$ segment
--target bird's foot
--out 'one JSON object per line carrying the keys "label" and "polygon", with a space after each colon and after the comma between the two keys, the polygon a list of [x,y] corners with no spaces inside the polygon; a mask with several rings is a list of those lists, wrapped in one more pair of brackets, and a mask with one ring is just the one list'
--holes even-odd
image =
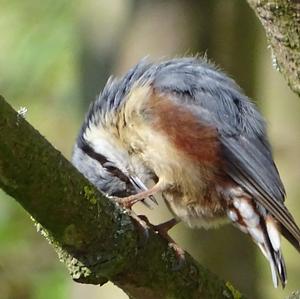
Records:
{"label": "bird's foot", "polygon": [[121,198],[119,197],[109,197],[112,199],[116,202],[124,207],[124,208],[131,209],[134,204],[140,201],[143,201],[148,198],[154,203],[157,204],[157,202],[154,197],[153,195],[157,193],[158,192],[162,191],[161,188],[162,188],[158,182],[156,185],[155,185],[151,188],[143,191],[136,194],[131,195],[126,197]]}
{"label": "bird's foot", "polygon": [[125,209],[125,213],[129,215],[134,221],[137,225],[138,229],[141,233],[143,236],[143,240],[147,240],[149,236],[149,231],[150,223],[148,219],[144,216],[141,217],[135,213],[132,209],[133,204],[137,201],[135,201],[131,200],[130,195],[129,197],[119,198],[121,197],[110,196],[106,195],[107,197],[121,206]]}
{"label": "bird's foot", "polygon": [[168,245],[171,249],[172,248],[175,254],[177,263],[171,268],[175,271],[179,270],[184,266],[185,262],[185,252],[177,243],[173,242],[169,242]]}
{"label": "bird's foot", "polygon": [[110,197],[113,201],[117,203],[124,208],[127,209],[131,210],[133,205],[142,199],[136,199],[133,194],[132,196],[124,197],[123,198],[119,197]]}
{"label": "bird's foot", "polygon": [[137,225],[137,227],[142,236],[142,243],[144,243],[148,240],[149,236],[149,229],[151,225],[149,221],[146,216],[142,215],[137,215],[133,210],[129,209],[127,209],[127,214],[134,220]]}
{"label": "bird's foot", "polygon": [[152,225],[153,229],[160,235],[165,239],[168,241],[168,246],[173,249],[174,252],[176,257],[177,263],[173,268],[173,270],[178,270],[184,265],[185,261],[185,253],[183,249],[172,239],[168,233],[169,230],[179,222],[179,221],[174,218],[166,222],[162,223],[158,225]]}
{"label": "bird's foot", "polygon": [[159,233],[159,234],[168,238],[170,238],[168,234],[168,231],[174,227],[179,221],[174,218],[171,219],[158,225],[153,225],[154,230]]}

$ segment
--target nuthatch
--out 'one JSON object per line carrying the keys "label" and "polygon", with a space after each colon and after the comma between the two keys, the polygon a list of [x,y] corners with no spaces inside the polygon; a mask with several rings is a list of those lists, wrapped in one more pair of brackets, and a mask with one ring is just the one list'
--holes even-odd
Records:
{"label": "nuthatch", "polygon": [[203,59],[191,58],[181,58],[154,64],[143,60],[119,80],[109,80],[100,96],[90,107],[76,143],[73,154],[73,163],[97,188],[108,195],[119,197],[119,201],[128,207],[140,200],[154,199],[157,193],[161,193],[175,219],[168,224],[182,220],[191,227],[214,227],[228,219],[242,231],[249,234],[269,261],[275,288],[280,280],[284,288],[287,278],[286,269],[280,246],[280,232],[300,252],[300,230],[284,204],[285,190],[273,160],[270,146],[267,138],[264,120],[254,105],[242,92],[235,82]]}

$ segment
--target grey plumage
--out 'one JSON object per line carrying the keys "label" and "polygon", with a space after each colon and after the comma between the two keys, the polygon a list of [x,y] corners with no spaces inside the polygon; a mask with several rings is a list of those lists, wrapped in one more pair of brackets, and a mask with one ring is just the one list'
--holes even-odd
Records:
{"label": "grey plumage", "polygon": [[[86,139],[85,134],[88,129],[106,126],[108,120],[112,122],[112,115],[116,115],[122,108],[131,90],[136,86],[142,86],[149,85],[157,94],[167,95],[177,105],[184,107],[196,118],[207,126],[217,129],[223,163],[220,167],[222,171],[246,192],[252,196],[255,201],[255,205],[261,216],[272,215],[278,222],[285,237],[300,251],[300,231],[293,218],[284,204],[285,191],[277,169],[273,161],[271,149],[267,138],[265,123],[255,106],[243,93],[234,81],[204,59],[194,58],[181,58],[166,61],[157,64],[151,63],[144,59],[120,79],[110,79],[97,100],[91,104],[85,120],[78,137],[73,154],[73,163],[84,175],[102,191],[111,195],[125,196],[141,191],[144,187],[141,179],[138,174],[126,173],[126,167],[118,167],[113,159],[105,161],[106,157],[103,153],[95,153],[95,151]],[[268,235],[268,230],[264,229],[266,251],[270,253],[273,266],[277,269],[277,273],[284,286],[286,279],[285,266],[280,250],[273,247]],[[156,179],[152,169],[148,169],[142,165],[141,172],[147,179]],[[135,181],[140,181],[141,185],[136,185]]]}
{"label": "grey plumage", "polygon": [[105,114],[120,109],[126,96],[134,84],[150,84],[160,92],[175,93],[175,98],[181,103],[186,103],[188,108],[209,124],[217,127],[224,149],[225,157],[231,159],[232,163],[228,163],[228,170],[234,177],[237,170],[233,170],[231,164],[235,165],[239,164],[242,169],[247,169],[246,175],[251,176],[272,199],[283,202],[285,191],[273,161],[270,147],[266,137],[265,123],[253,104],[242,92],[236,83],[204,60],[197,58],[180,58],[156,64],[149,63],[144,59],[119,80],[110,80],[96,101],[92,103],[78,139],[81,139],[86,128],[92,122],[96,123],[103,121]]}

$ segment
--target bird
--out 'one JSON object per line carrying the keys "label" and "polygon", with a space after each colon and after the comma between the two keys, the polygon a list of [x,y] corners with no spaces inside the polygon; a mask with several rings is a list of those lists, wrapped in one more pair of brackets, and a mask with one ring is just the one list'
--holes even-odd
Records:
{"label": "bird", "polygon": [[162,225],[166,231],[181,220],[190,227],[213,228],[229,222],[251,237],[269,262],[274,286],[278,288],[279,282],[284,289],[287,282],[287,272],[281,248],[281,234],[300,252],[300,230],[291,214],[285,205],[286,192],[273,159],[271,146],[268,140],[265,120],[252,100],[247,97],[237,83],[212,63],[205,57],[183,57],[153,62],[147,58],[143,59],[120,78],[109,78],[102,92],[90,106],[78,136],[73,150],[72,161],[75,167],[102,192],[114,198],[126,208],[130,208],[139,200],[150,206],[160,194],[174,217]]}

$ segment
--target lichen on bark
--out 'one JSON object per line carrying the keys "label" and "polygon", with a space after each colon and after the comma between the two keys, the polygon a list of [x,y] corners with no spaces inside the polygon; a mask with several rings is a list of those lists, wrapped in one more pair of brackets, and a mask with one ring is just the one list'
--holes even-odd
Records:
{"label": "lichen on bark", "polygon": [[223,281],[202,266],[186,253],[184,264],[177,270],[178,261],[175,252],[168,246],[168,242],[149,228],[147,237],[144,230],[139,227],[128,211],[124,210],[99,193],[83,176],[24,119],[17,114],[0,95],[0,187],[17,200],[36,222],[37,228],[55,249],[61,261],[65,264],[74,280],[83,283],[102,284],[109,280],[119,286],[132,298],[154,299],[167,298],[182,299],[204,298],[226,299],[243,298],[232,285]]}
{"label": "lichen on bark", "polygon": [[282,73],[291,89],[300,96],[300,2],[296,0],[289,1],[283,0],[248,0],[248,2],[253,9],[260,20],[265,30],[266,34],[271,50],[272,59],[274,67]]}

